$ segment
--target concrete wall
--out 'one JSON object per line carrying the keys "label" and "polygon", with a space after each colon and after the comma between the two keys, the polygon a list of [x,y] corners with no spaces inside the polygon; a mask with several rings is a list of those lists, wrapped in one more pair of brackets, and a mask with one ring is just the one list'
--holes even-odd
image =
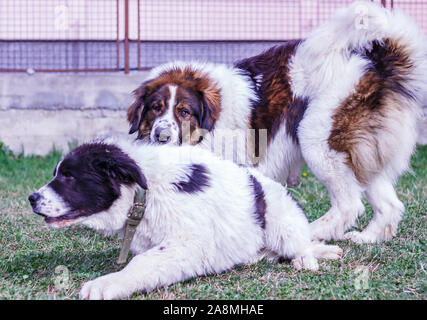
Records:
{"label": "concrete wall", "polygon": [[[109,135],[127,135],[129,126],[126,121],[126,110],[133,100],[131,92],[143,81],[147,74],[146,72],[136,72],[126,75],[119,73],[76,74],[66,73],[38,73],[31,75],[23,73],[6,73],[0,74],[0,141],[4,142],[15,153],[46,155],[54,146],[66,152],[69,150],[69,144],[74,142],[81,143],[100,136]],[[420,133],[419,143],[427,144],[427,106],[424,110],[425,117],[420,123],[419,129]]]}
{"label": "concrete wall", "polygon": [[66,152],[70,142],[76,141],[80,143],[106,134],[123,135],[127,134],[128,128],[126,121],[126,109],[133,100],[131,92],[144,80],[147,72],[135,72],[128,75],[121,73],[75,74],[61,73],[43,73],[30,75],[22,73],[6,73],[0,74],[0,141],[4,142],[14,153],[23,152],[29,154],[43,155],[49,152],[54,146]]}

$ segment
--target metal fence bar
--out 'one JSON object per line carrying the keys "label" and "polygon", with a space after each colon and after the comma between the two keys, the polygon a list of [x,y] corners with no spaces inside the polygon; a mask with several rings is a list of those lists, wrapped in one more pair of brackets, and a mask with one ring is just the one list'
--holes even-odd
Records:
{"label": "metal fence bar", "polygon": [[129,0],[124,0],[124,14],[125,18],[124,31],[124,70],[125,74],[129,74]]}
{"label": "metal fence bar", "polygon": [[140,61],[141,55],[141,41],[140,24],[140,0],[137,0],[137,70],[141,70],[141,59]]}
{"label": "metal fence bar", "polygon": [[70,1],[56,0],[2,0],[0,4],[0,72],[108,72],[120,70],[120,49],[119,26],[121,13],[119,7],[120,0],[93,0],[89,1],[81,0]]}
{"label": "metal fence bar", "polygon": [[116,62],[116,69],[119,70],[120,68],[120,41],[119,32],[120,18],[119,1],[121,0],[116,0],[116,57],[117,55]]}

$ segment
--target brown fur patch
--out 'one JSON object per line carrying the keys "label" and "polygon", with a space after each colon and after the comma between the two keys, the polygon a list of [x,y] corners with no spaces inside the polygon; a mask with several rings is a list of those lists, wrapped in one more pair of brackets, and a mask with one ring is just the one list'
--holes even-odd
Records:
{"label": "brown fur patch", "polygon": [[210,131],[214,128],[215,122],[219,119],[221,108],[221,99],[220,92],[213,80],[198,70],[194,70],[189,67],[184,68],[176,68],[163,72],[156,78],[143,83],[134,93],[136,99],[134,103],[128,108],[127,113],[129,123],[131,124],[130,133],[139,130],[139,139],[151,129],[154,119],[144,119],[147,115],[144,107],[147,99],[163,86],[167,84],[178,86],[178,93],[181,97],[188,96],[188,92],[192,92],[196,96],[199,101],[200,109],[197,127],[193,118],[192,126],[204,129]]}
{"label": "brown fur patch", "polygon": [[336,110],[333,116],[333,125],[328,141],[330,148],[339,152],[347,153],[347,164],[353,171],[358,181],[365,184],[383,168],[387,161],[387,152],[380,148],[379,134],[384,131],[387,118],[393,113],[399,112],[405,106],[398,102],[413,98],[412,94],[404,85],[412,65],[405,50],[394,41],[387,39],[384,44],[374,43],[372,50],[362,54],[373,63],[355,87],[355,92],[346,98]]}
{"label": "brown fur patch", "polygon": [[[305,110],[305,99],[298,101],[294,101],[290,83],[289,68],[290,59],[294,54],[301,41],[297,40],[289,41],[282,45],[274,47],[259,55],[243,60],[235,66],[248,72],[253,81],[256,85],[256,90],[259,97],[259,101],[254,108],[251,117],[251,128],[256,129],[256,134],[255,141],[258,142],[257,131],[260,129],[267,129],[267,141],[270,142],[277,132],[283,122],[287,119],[286,123],[288,131],[295,141],[297,140],[296,133],[299,123]],[[256,154],[258,154],[258,146],[255,146]],[[291,111],[290,106],[293,106]]]}
{"label": "brown fur patch", "polygon": [[254,108],[251,119],[251,127],[255,129],[268,129],[268,141],[274,136],[285,117],[288,108],[292,101],[292,93],[290,84],[289,69],[289,61],[295,52],[297,46],[301,43],[299,41],[290,41],[283,45],[272,48],[257,56],[246,59],[238,63],[236,66],[249,72],[253,81],[256,83],[258,77],[262,77],[261,83],[259,81],[257,90],[260,101]]}

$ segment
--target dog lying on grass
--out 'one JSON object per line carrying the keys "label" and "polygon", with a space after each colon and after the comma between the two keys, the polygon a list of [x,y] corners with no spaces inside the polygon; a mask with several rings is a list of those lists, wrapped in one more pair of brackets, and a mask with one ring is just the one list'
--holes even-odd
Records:
{"label": "dog lying on grass", "polygon": [[337,246],[312,242],[309,225],[303,211],[287,192],[282,185],[254,171],[239,167],[230,161],[220,160],[209,152],[196,147],[155,146],[128,142],[115,143],[103,141],[81,145],[61,160],[55,169],[53,180],[28,197],[35,214],[43,216],[50,227],[62,227],[79,223],[109,235],[117,234],[123,236],[126,219],[138,187],[146,189],[146,212],[137,229],[131,245],[131,251],[136,255],[123,270],[97,278],[85,284],[80,293],[81,299],[111,299],[124,298],[139,290],[148,291],[198,276],[220,273],[241,264],[253,263],[264,257],[275,258],[289,258],[296,269],[318,270],[317,258],[338,259],[343,251]]}

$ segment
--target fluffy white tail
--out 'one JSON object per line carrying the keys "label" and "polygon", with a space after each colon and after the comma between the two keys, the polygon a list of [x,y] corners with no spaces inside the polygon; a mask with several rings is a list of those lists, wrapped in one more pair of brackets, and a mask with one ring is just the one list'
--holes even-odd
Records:
{"label": "fluffy white tail", "polygon": [[[350,56],[352,52],[366,53],[376,44],[382,45],[387,40],[386,46],[392,56],[394,47],[399,54],[404,53],[408,60],[404,62],[411,68],[406,68],[403,74],[407,81],[406,86],[410,87],[414,97],[420,101],[427,90],[427,39],[424,33],[409,16],[397,8],[391,10],[369,1],[358,1],[345,8],[338,10],[331,20],[317,28],[310,34],[304,44],[305,57],[314,57],[309,61],[315,61],[315,57],[322,56],[328,57],[333,53],[345,56]],[[401,72],[399,65],[394,71]],[[401,55],[397,59],[402,59]]]}

